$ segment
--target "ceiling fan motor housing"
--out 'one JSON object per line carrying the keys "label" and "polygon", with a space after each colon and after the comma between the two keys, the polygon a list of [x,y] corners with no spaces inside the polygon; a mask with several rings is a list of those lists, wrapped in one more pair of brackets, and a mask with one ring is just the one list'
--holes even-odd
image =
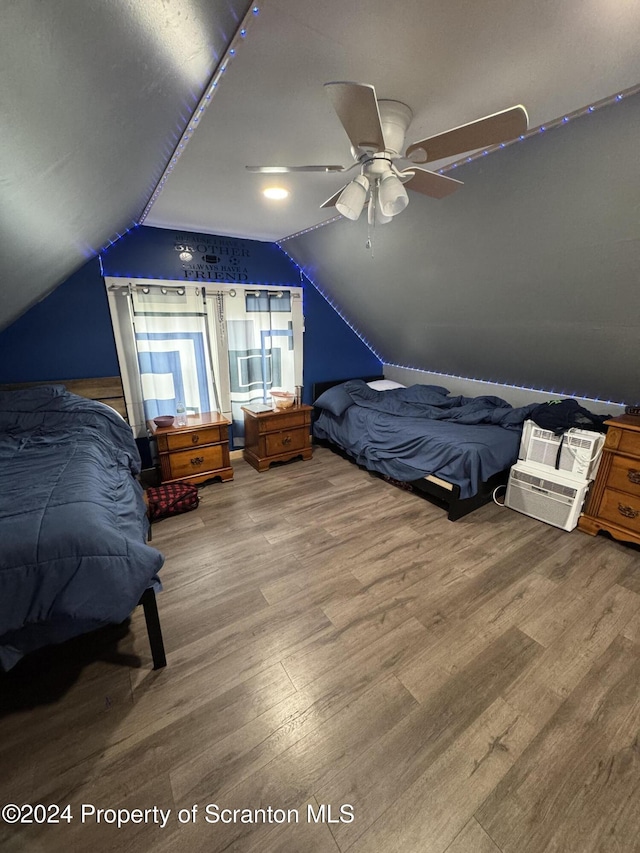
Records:
{"label": "ceiling fan motor housing", "polygon": [[393,156],[400,156],[403,149],[406,132],[413,118],[412,110],[405,104],[398,101],[381,99],[378,103],[386,151],[390,152]]}

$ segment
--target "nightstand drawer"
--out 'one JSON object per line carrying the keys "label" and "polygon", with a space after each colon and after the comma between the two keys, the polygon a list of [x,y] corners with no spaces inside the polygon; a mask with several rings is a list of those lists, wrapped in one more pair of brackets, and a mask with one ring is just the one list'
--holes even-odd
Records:
{"label": "nightstand drawer", "polygon": [[612,462],[607,481],[607,487],[622,491],[640,498],[640,459],[636,460],[631,459],[620,456],[614,456]]}
{"label": "nightstand drawer", "polygon": [[267,434],[265,438],[265,442],[266,456],[272,456],[294,450],[300,450],[306,448],[308,441],[307,429],[303,427],[298,429],[288,430]]}
{"label": "nightstand drawer", "polygon": [[201,445],[217,442],[221,440],[221,427],[205,427],[200,429],[192,431],[180,432],[173,434],[168,434],[166,437],[167,448],[171,451],[186,448],[197,447]]}
{"label": "nightstand drawer", "polygon": [[640,496],[634,496],[606,488],[599,511],[599,516],[640,535]]}
{"label": "nightstand drawer", "polygon": [[259,420],[259,432],[263,433],[275,430],[288,430],[298,426],[302,426],[306,423],[310,423],[310,414],[304,411],[298,411],[289,413],[275,413]]}
{"label": "nightstand drawer", "polygon": [[173,453],[168,457],[172,479],[191,476],[204,472],[226,467],[229,463],[224,454],[227,445],[215,445],[204,447],[197,447],[187,450]]}

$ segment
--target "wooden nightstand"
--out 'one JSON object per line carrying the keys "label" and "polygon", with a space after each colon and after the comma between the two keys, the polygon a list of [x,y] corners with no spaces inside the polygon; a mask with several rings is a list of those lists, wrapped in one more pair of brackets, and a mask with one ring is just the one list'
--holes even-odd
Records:
{"label": "wooden nightstand", "polygon": [[219,477],[223,481],[233,479],[234,473],[230,464],[228,430],[230,422],[218,413],[203,413],[198,416],[189,416],[186,426],[159,427],[152,421],[147,422],[151,437],[156,439],[160,460],[161,482],[187,482],[195,484]]}
{"label": "wooden nightstand", "polygon": [[244,416],[245,438],[244,459],[257,470],[262,472],[268,469],[272,462],[288,461],[299,456],[306,460],[312,457],[310,430],[312,407],[301,403],[288,409],[262,412],[255,412],[248,408],[243,407]]}
{"label": "wooden nightstand", "polygon": [[640,416],[623,415],[606,421],[608,430],[596,479],[592,486],[584,513],[578,521],[578,528],[594,536],[601,530],[607,531],[616,539],[640,544]]}

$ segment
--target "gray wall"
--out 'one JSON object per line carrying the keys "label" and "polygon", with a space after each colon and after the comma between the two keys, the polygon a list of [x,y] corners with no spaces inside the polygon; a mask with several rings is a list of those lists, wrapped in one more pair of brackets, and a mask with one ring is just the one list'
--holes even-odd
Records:
{"label": "gray wall", "polygon": [[367,223],[341,220],[287,241],[283,246],[363,334],[388,363],[496,382],[546,389],[559,394],[600,398],[631,403],[640,399],[638,344],[640,313],[640,96],[636,95],[458,168],[453,174],[466,183],[457,194],[440,202],[410,193],[410,205],[399,217],[375,232],[373,254],[365,248]]}
{"label": "gray wall", "polygon": [[[428,384],[446,387],[452,395],[462,395],[472,397],[487,395],[500,397],[515,407],[523,406],[532,403],[544,403],[557,398],[561,395],[541,391],[474,380],[389,365],[383,365],[384,377],[409,386],[415,384]],[[616,416],[624,414],[624,406],[608,401],[577,397],[577,401],[594,414]]]}

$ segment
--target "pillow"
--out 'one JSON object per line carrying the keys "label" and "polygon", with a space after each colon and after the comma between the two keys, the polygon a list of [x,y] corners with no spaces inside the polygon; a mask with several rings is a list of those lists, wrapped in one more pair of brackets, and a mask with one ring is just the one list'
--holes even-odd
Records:
{"label": "pillow", "polygon": [[407,387],[402,384],[391,380],[384,379],[380,380],[376,380],[366,383],[369,387],[375,390],[379,391],[390,390],[398,388],[402,388]]}
{"label": "pillow", "polygon": [[314,406],[325,410],[338,417],[344,413],[353,403],[353,401],[345,389],[343,385],[337,385],[328,389],[319,396],[314,402]]}

